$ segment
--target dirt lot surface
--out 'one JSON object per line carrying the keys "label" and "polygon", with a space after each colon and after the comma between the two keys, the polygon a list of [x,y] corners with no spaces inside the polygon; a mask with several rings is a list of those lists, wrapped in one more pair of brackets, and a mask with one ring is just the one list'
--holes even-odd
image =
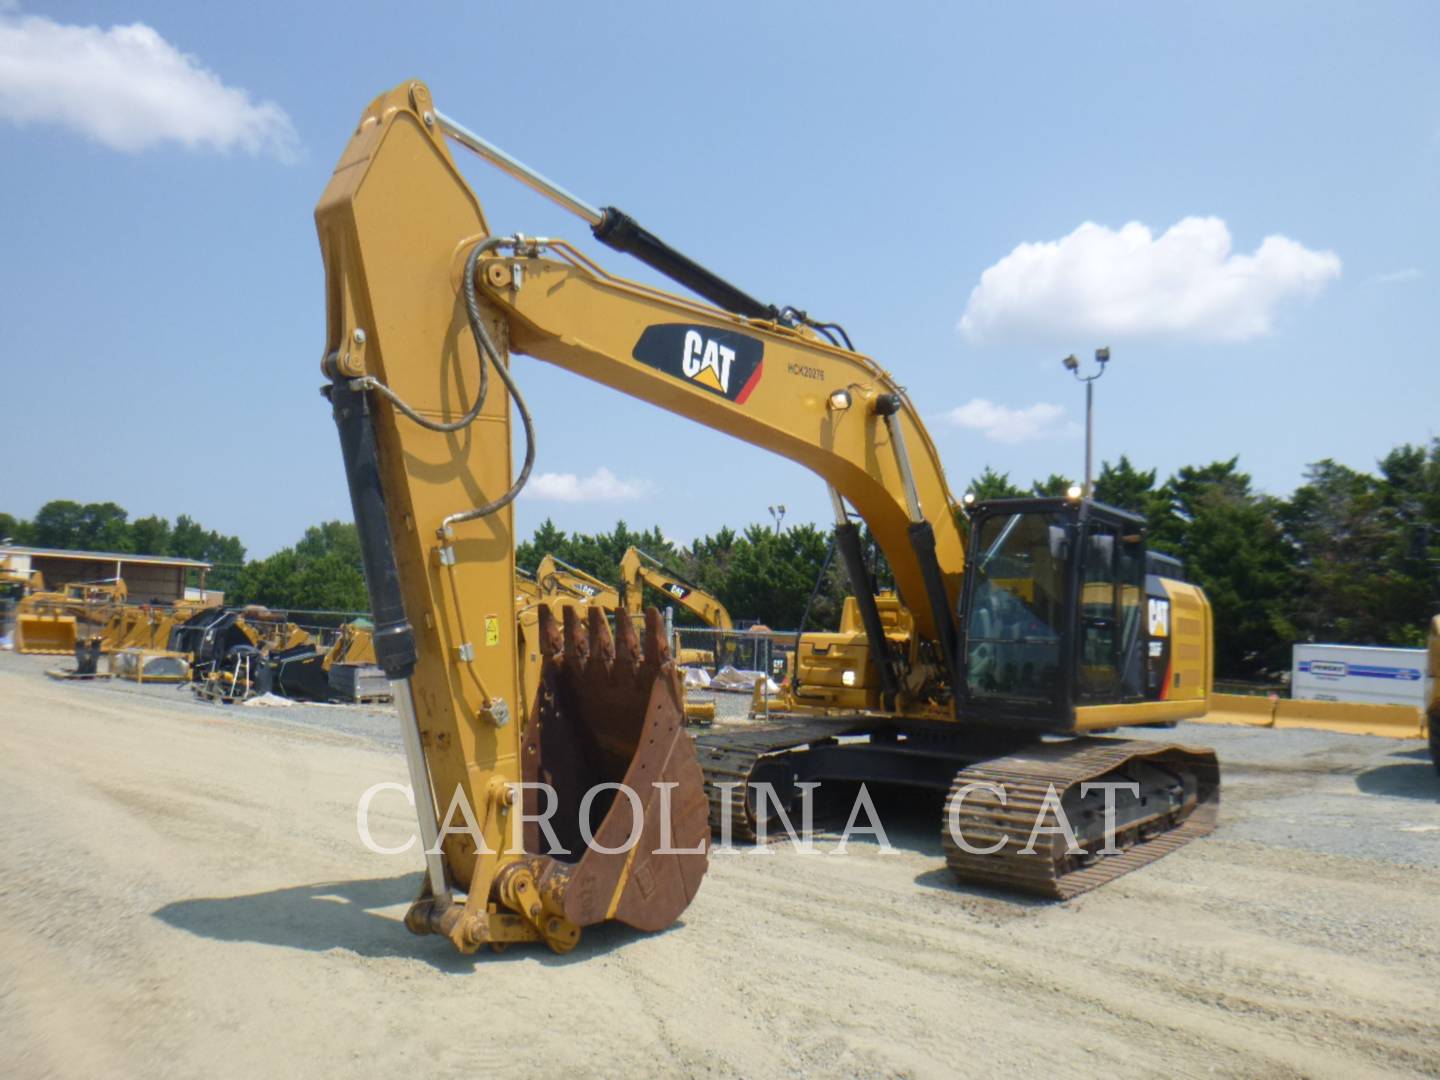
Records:
{"label": "dirt lot surface", "polygon": [[[1059,906],[957,887],[945,874],[938,841],[939,803],[891,798],[880,803],[895,853],[857,840],[847,856],[802,855],[787,847],[718,857],[683,923],[659,935],[595,927],[568,958],[532,947],[462,958],[443,939],[411,937],[399,920],[419,881],[419,857],[371,855],[356,838],[356,801],[370,784],[406,778],[388,710],[305,707],[269,710],[201,705],[177,689],[47,681],[45,659],[0,654],[0,774],[6,810],[0,844],[0,1075],[176,1077],[530,1075],[992,1075],[1005,1068],[1062,1076],[1360,1076],[1440,1073],[1440,786],[1417,742],[1187,725],[1165,736],[1218,747],[1227,775],[1219,832],[1100,891]],[[390,795],[374,804],[375,838],[392,844],[412,830],[404,799]]]}

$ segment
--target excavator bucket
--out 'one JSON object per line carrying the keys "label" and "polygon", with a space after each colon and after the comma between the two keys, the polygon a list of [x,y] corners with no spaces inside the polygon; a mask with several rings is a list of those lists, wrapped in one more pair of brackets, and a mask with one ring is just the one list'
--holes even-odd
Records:
{"label": "excavator bucket", "polygon": [[28,654],[57,655],[74,655],[78,639],[77,622],[74,616],[42,611],[22,611],[17,614],[15,632],[15,647],[18,652]]}
{"label": "excavator bucket", "polygon": [[[539,688],[522,745],[522,772],[526,782],[548,784],[555,793],[552,835],[534,821],[526,821],[525,850],[543,856],[533,868],[540,895],[550,897],[577,928],[614,918],[640,930],[659,930],[672,923],[692,900],[707,868],[710,829],[704,782],[684,721],[681,678],[669,655],[660,614],[652,608],[646,611],[643,646],[627,613],[617,608],[613,636],[602,608],[590,606],[584,623],[571,605],[563,608],[563,626],[558,624],[548,605],[539,605],[538,633],[542,662]],[[543,789],[526,788],[526,811],[532,815],[542,812]]]}

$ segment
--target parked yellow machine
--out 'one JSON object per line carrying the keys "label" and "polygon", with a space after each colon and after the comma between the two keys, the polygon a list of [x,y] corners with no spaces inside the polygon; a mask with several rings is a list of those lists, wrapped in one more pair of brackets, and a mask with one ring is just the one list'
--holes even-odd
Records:
{"label": "parked yellow machine", "polygon": [[608,608],[617,607],[620,603],[620,595],[616,588],[586,572],[565,562],[551,554],[546,554],[541,560],[535,572],[541,598],[556,598],[577,599]]}
{"label": "parked yellow machine", "polygon": [[103,581],[69,583],[63,590],[34,592],[21,599],[16,607],[15,648],[20,653],[54,655],[73,655],[78,641],[99,634],[117,612],[123,611],[127,595],[123,579],[108,579]]}
{"label": "parked yellow machine", "polygon": [[376,662],[371,629],[368,625],[358,625],[353,622],[347,622],[341,626],[325,657],[325,670],[338,663],[374,665]]}
{"label": "parked yellow machine", "polygon": [[[873,360],[838,344],[839,328],[755,300],[674,251],[618,210],[589,208],[437,111],[422,83],[405,83],[367,108],[315,213],[325,262],[328,327],[324,358],[375,619],[376,658],[395,683],[426,863],[426,887],[405,918],[412,931],[442,933],[463,951],[530,939],[568,950],[584,926],[612,918],[646,930],[671,924],[700,887],[711,826],[747,835],[771,813],[761,791],[790,803],[803,781],[876,779],[947,791],[942,831],[950,867],[961,879],[1061,897],[1101,884],[1213,828],[1220,784],[1214,754],[1154,742],[1088,738],[1086,732],[1202,714],[1210,660],[1207,603],[1194,587],[1150,589],[1142,521],[1089,500],[1039,499],[976,506],[968,570],[965,519],[946,485],[936,449],[904,389]],[[678,676],[653,607],[641,633],[621,606],[611,626],[598,606],[516,620],[513,503],[533,467],[535,428],[509,364],[508,350],[527,354],[782,455],[811,469],[827,483],[867,653],[852,671],[864,704],[746,732],[688,739],[682,722]],[[709,301],[691,300],[609,275],[563,241],[496,237],[451,158],[448,136],[583,215],[600,241],[635,255]],[[865,521],[891,567],[907,613],[886,631],[850,508]],[[1019,853],[1050,787],[1076,834],[1077,848],[1050,839]],[[438,805],[465,798],[481,837],[437,828]],[[545,781],[554,795],[551,834],[539,828],[540,790],[513,784]],[[526,456],[517,472],[511,463],[511,406],[524,425]],[[956,848],[945,821],[977,840],[999,840],[985,855]],[[1130,785],[1106,814],[1095,783]],[[521,687],[522,659],[539,655],[539,687]],[[519,819],[521,845],[500,844]],[[638,828],[639,844],[616,850]],[[616,783],[638,798],[613,797]]]}
{"label": "parked yellow machine", "polygon": [[[668,568],[659,560],[632,545],[622,556],[620,567],[621,579],[619,589],[620,602],[632,616],[640,616],[644,605],[644,588],[648,586],[697,616],[707,626],[725,632],[733,631],[733,622],[727,609],[718,598]],[[675,647],[676,661],[682,665],[713,665],[716,661],[716,650],[686,649]]]}

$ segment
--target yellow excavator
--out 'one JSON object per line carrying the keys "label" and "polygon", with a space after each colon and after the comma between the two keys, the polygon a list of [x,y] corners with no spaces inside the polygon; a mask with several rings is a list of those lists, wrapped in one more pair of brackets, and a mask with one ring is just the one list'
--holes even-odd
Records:
{"label": "yellow excavator", "polygon": [[552,554],[546,554],[541,560],[535,572],[535,578],[539,584],[540,596],[547,598],[572,598],[612,609],[620,605],[620,596],[617,589],[584,571],[565,562]]}
{"label": "yellow excavator", "polygon": [[[1213,752],[1091,733],[1203,714],[1211,660],[1208,603],[1146,554],[1144,521],[1085,498],[980,503],[967,519],[946,485],[936,449],[903,387],[833,324],[758,301],[665,244],[622,211],[586,204],[439,111],[423,83],[407,82],[367,107],[316,209],[329,316],[322,368],[339,437],[371,600],[376,660],[393,680],[426,865],[424,888],[405,918],[412,932],[444,934],[462,952],[539,939],[560,952],[574,947],[584,926],[612,919],[646,931],[670,925],[693,899],[706,871],[711,829],[751,835],[813,782],[879,780],[947,792],[940,824],[950,866],[962,880],[1064,898],[1135,868],[1214,828],[1219,772]],[[803,464],[827,484],[859,628],[841,643],[852,662],[837,671],[854,700],[797,709],[789,719],[691,739],[683,728],[680,681],[654,607],[638,627],[622,605],[611,624],[597,605],[516,618],[513,502],[532,472],[537,435],[510,354],[532,356]],[[600,243],[633,255],[701,298],[676,295],[609,274],[563,240],[495,235],[450,153],[453,141],[583,217]],[[906,616],[886,629],[852,514],[864,520],[889,563]],[[512,463],[511,410],[523,426],[524,461]],[[538,655],[538,686],[521,687],[522,664]]]}
{"label": "yellow excavator", "polygon": [[533,572],[517,566],[515,584],[515,600],[517,610],[524,607],[538,603],[542,597],[539,583]]}
{"label": "yellow excavator", "polygon": [[[619,589],[620,601],[633,618],[640,616],[643,610],[644,588],[649,586],[694,614],[707,626],[726,632],[733,631],[733,622],[727,609],[719,599],[665,566],[661,561],[631,545],[622,557],[620,565],[621,580]],[[676,661],[682,665],[711,665],[715,664],[716,650],[684,649],[676,647]]]}

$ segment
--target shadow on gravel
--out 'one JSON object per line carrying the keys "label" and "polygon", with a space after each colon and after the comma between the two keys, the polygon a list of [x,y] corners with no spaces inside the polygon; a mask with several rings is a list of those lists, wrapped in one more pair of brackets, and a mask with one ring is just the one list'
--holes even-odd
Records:
{"label": "shadow on gravel", "polygon": [[1356,776],[1356,786],[1364,793],[1440,802],[1440,778],[1430,763],[1426,751],[1426,760],[1422,762],[1386,764],[1363,771]]}
{"label": "shadow on gravel", "polygon": [[1054,899],[961,882],[954,875],[948,867],[942,866],[917,875],[913,880],[919,886],[962,895],[988,902],[988,906],[1018,914],[1029,909],[1039,909],[1060,906],[1062,902]]}
{"label": "shadow on gravel", "polygon": [[[189,899],[168,904],[152,913],[164,923],[192,934],[224,942],[249,942],[319,952],[342,948],[362,956],[378,958],[399,957],[424,961],[443,973],[470,974],[483,964],[531,959],[545,966],[562,965],[611,952],[646,934],[614,922],[585,928],[579,945],[569,955],[556,955],[540,942],[514,945],[501,954],[487,948],[470,956],[459,954],[447,940],[436,935],[413,936],[402,923],[403,913],[382,913],[382,909],[408,904],[419,892],[421,874],[415,873],[394,877],[320,883],[232,897]],[[684,926],[683,920],[661,934]]]}
{"label": "shadow on gravel", "polygon": [[1427,747],[1421,746],[1417,748],[1393,752],[1390,757],[1412,759],[1430,762],[1430,753]]}
{"label": "shadow on gravel", "polygon": [[[960,882],[947,867],[941,838],[945,798],[942,793],[884,784],[867,785],[888,841],[893,847],[918,854],[935,861],[936,866],[916,875],[913,880],[918,886],[975,898],[985,902],[985,906],[1018,914],[1028,909],[1048,907],[1056,901]],[[817,824],[823,819],[827,827],[823,839],[838,839],[853,806],[858,784],[830,784],[830,801],[816,801]],[[850,840],[856,846],[875,846],[876,837],[861,833]],[[856,823],[863,826],[868,821],[862,813]]]}
{"label": "shadow on gravel", "polygon": [[[940,830],[943,806],[943,795],[901,786],[871,783],[866,785],[880,825],[889,844],[896,848],[943,860]],[[827,782],[815,793],[814,814],[817,840],[828,842],[838,841],[856,808],[860,784],[851,782]],[[876,846],[879,838],[867,830],[872,823],[867,812],[862,809],[856,814],[853,834],[849,842],[859,846]],[[791,816],[797,828],[801,822],[798,809]],[[779,826],[774,826],[770,835],[784,837]]]}

